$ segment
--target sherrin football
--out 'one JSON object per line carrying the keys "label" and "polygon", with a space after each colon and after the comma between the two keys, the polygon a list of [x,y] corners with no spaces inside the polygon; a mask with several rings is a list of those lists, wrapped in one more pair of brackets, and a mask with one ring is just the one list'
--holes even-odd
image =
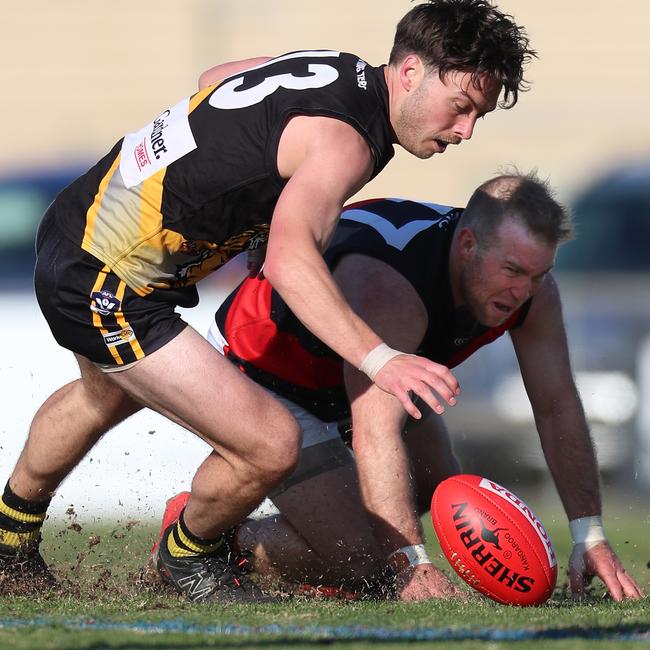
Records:
{"label": "sherrin football", "polygon": [[439,484],[432,497],[431,510],[433,525],[446,558],[461,578],[479,592],[500,603],[521,606],[539,605],[551,597],[557,578],[557,561],[550,538],[539,519],[523,501],[509,490],[487,478],[463,473],[449,478]]}

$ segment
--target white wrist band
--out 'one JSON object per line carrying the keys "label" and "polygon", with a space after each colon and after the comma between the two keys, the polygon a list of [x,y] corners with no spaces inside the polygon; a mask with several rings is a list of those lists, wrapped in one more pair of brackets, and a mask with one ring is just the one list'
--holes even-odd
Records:
{"label": "white wrist band", "polygon": [[373,381],[376,375],[386,363],[396,356],[404,353],[393,349],[384,343],[381,343],[371,350],[366,356],[358,369],[363,372]]}
{"label": "white wrist band", "polygon": [[408,567],[414,567],[423,564],[431,564],[431,561],[426,551],[424,544],[405,546],[390,554],[388,558],[388,562],[396,572],[398,572]]}
{"label": "white wrist band", "polygon": [[606,539],[603,526],[602,518],[599,516],[589,516],[575,519],[569,522],[570,529],[574,544],[584,544],[588,549],[598,543]]}

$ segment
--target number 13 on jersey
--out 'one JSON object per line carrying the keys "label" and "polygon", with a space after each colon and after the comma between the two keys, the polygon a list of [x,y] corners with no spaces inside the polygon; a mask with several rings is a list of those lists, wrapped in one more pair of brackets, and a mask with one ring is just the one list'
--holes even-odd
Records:
{"label": "number 13 on jersey", "polygon": [[307,76],[296,76],[290,73],[270,74],[253,86],[243,89],[246,75],[252,71],[259,70],[285,60],[300,58],[318,58],[337,57],[341,54],[337,51],[321,50],[296,52],[272,59],[267,62],[248,70],[225,82],[216,89],[209,98],[209,105],[219,109],[235,109],[248,107],[260,102],[279,88],[299,90],[324,87],[335,81],[339,75],[338,71],[330,65],[318,63],[307,63]]}

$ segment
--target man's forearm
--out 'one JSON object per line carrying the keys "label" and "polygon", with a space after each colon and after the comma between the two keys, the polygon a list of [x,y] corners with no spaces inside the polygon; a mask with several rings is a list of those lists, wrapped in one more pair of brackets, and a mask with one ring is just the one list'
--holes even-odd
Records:
{"label": "man's forearm", "polygon": [[546,460],[569,520],[581,517],[601,514],[601,505],[598,468],[593,446],[581,407],[569,407],[560,413],[556,412],[538,421],[538,428]]}
{"label": "man's forearm", "polygon": [[377,445],[355,434],[355,454],[362,497],[375,527],[377,540],[387,557],[400,548],[423,543],[424,539],[414,500],[410,466],[404,445],[400,437],[390,444]]}

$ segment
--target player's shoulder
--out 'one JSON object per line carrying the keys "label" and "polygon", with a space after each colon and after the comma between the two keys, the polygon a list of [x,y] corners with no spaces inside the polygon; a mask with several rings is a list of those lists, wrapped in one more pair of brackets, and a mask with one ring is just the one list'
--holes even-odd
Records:
{"label": "player's shoulder", "polygon": [[351,203],[345,206],[341,215],[341,219],[367,223],[380,219],[390,222],[394,226],[399,228],[411,222],[418,222],[424,225],[436,225],[439,230],[444,230],[456,223],[462,213],[462,209],[447,205],[426,201],[419,201],[410,199],[391,197],[393,198],[374,198]]}

